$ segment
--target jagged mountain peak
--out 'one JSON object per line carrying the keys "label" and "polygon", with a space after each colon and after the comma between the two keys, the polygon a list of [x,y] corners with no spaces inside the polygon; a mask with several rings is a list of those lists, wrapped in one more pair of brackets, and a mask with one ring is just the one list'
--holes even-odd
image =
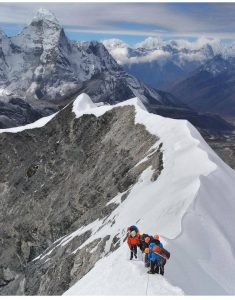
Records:
{"label": "jagged mountain peak", "polygon": [[206,71],[214,75],[218,74],[229,69],[230,67],[230,61],[225,59],[224,58],[221,54],[219,54],[215,56],[204,65],[201,68],[202,71]]}
{"label": "jagged mountain peak", "polygon": [[57,25],[61,27],[61,26],[58,20],[55,16],[51,11],[44,8],[40,8],[37,12],[36,14],[33,18],[31,24],[33,23],[37,23],[42,21],[47,22],[49,22]]}
{"label": "jagged mountain peak", "polygon": [[51,48],[55,47],[58,43],[61,37],[61,32],[62,34],[63,29],[59,22],[53,13],[46,9],[40,8],[35,15],[32,20],[30,24],[23,29],[21,33],[16,36],[11,38],[12,42],[16,45],[22,49],[32,47],[36,47],[44,45],[43,49]]}

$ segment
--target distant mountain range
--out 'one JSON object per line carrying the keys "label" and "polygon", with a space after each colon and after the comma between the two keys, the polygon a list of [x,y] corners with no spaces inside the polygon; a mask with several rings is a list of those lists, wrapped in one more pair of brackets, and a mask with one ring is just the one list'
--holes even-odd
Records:
{"label": "distant mountain range", "polygon": [[[83,92],[89,94],[93,101],[114,104],[133,97],[138,97],[144,104],[149,111],[165,116],[180,119],[187,119],[199,128],[217,130],[232,130],[234,127],[220,118],[210,115],[202,115],[191,109],[171,93],[152,88],[128,73],[112,57],[103,44],[95,41],[87,42],[72,41],[67,38],[61,25],[54,15],[46,9],[40,9],[30,24],[23,29],[17,36],[9,38],[1,31],[0,36],[0,128],[7,128],[26,124],[53,113],[66,105],[78,95]],[[204,56],[209,56],[212,50],[209,46],[203,50]],[[171,51],[176,51],[173,44]]]}
{"label": "distant mountain range", "polygon": [[131,47],[120,40],[116,39],[105,40],[103,43],[119,64],[123,66],[126,71],[147,83],[156,88],[167,89],[178,80],[185,77],[209,59],[215,56],[216,54],[221,52],[221,45],[214,41],[203,39],[200,40],[196,43],[191,43],[181,40],[164,41],[156,38],[147,38],[146,40]]}
{"label": "distant mountain range", "polygon": [[235,116],[235,84],[235,44],[227,45],[223,45],[216,40],[202,39],[192,43],[178,40],[174,41],[165,41],[154,38],[150,38],[131,47],[120,40],[111,39],[103,42],[106,47],[116,60],[131,74],[142,80],[146,83],[156,88],[161,88],[167,90],[183,102],[189,107],[203,113],[215,113],[225,117],[229,116],[231,117]]}

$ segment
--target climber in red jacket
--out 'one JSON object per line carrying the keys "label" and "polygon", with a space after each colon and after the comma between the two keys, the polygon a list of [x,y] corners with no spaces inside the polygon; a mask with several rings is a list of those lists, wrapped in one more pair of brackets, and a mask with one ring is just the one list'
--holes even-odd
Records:
{"label": "climber in red jacket", "polygon": [[139,233],[137,233],[134,229],[133,231],[130,231],[129,235],[128,233],[128,237],[127,242],[131,252],[130,260],[134,259],[133,258],[133,255],[136,259],[137,257],[137,245],[141,244],[140,243],[140,237]]}

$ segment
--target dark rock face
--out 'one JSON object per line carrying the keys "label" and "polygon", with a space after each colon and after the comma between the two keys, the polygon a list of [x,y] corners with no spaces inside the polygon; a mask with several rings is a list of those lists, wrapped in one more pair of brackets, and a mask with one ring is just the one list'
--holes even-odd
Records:
{"label": "dark rock face", "polygon": [[126,80],[123,78],[119,78],[119,80],[116,80],[116,76],[106,72],[95,76],[91,79],[82,83],[78,89],[76,95],[83,93],[87,93],[91,97],[94,102],[100,102],[112,104],[122,102],[124,98],[126,100],[135,97],[134,93],[132,91],[128,85]]}
{"label": "dark rock face", "polygon": [[210,146],[224,162],[232,168],[235,169],[235,132],[228,133],[224,134],[220,133],[211,133],[207,131],[202,131],[201,133],[203,137]]}
{"label": "dark rock face", "polygon": [[[148,133],[143,125],[135,124],[134,120],[135,112],[134,107],[130,106],[114,109],[97,118],[93,115],[85,115],[75,120],[70,104],[45,126],[41,128],[15,133],[0,133],[0,199],[1,203],[0,220],[0,235],[1,239],[0,258],[0,294],[4,295],[13,294],[28,294],[32,295],[61,294],[93,267],[95,263],[102,255],[107,240],[115,238],[107,236],[104,240],[94,242],[73,253],[91,234],[90,230],[75,238],[71,242],[64,246],[59,245],[60,238],[96,220],[106,217],[116,208],[115,204],[105,205],[120,192],[125,192],[137,181],[140,174],[151,165],[155,169],[152,180],[157,180],[163,167],[162,160],[162,152],[160,147],[148,160],[136,166],[137,162],[144,158],[149,149],[156,141],[156,137]],[[114,239],[112,249],[118,246],[118,241]],[[98,243],[98,247],[94,254],[90,252]],[[34,260],[37,256],[42,254],[41,259]],[[44,250],[46,254],[43,259]]]}
{"label": "dark rock face", "polygon": [[10,102],[1,102],[0,100],[0,128],[8,128],[15,127],[28,124],[33,122],[44,116],[50,115],[56,111],[57,110],[50,107],[45,107],[44,109],[38,110],[40,109],[35,109],[22,99],[21,98],[17,98],[11,97],[9,101]]}

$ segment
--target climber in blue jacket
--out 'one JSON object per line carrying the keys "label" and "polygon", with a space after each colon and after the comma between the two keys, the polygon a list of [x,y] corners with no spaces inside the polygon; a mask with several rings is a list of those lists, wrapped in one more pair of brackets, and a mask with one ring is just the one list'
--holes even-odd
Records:
{"label": "climber in blue jacket", "polygon": [[149,252],[148,256],[150,263],[150,270],[147,272],[150,274],[155,274],[155,273],[159,274],[164,275],[164,266],[166,262],[166,259],[159,255],[156,250],[156,246],[163,248],[163,246],[161,242],[159,240],[159,236],[155,235],[154,238],[155,240],[156,241],[149,244]]}

